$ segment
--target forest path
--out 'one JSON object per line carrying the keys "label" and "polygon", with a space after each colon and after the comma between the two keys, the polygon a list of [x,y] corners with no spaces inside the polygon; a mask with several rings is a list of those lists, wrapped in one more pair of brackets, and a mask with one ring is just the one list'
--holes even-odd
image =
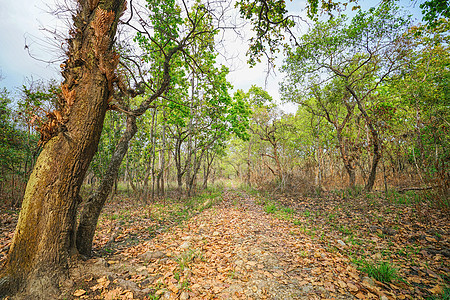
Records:
{"label": "forest path", "polygon": [[[290,222],[276,218],[264,212],[261,206],[255,203],[256,199],[240,191],[227,191],[223,193],[223,201],[186,221],[182,224],[158,235],[153,239],[123,250],[106,261],[102,259],[89,260],[86,265],[95,268],[88,271],[81,268],[75,269],[74,278],[91,273],[95,275],[83,280],[91,286],[80,290],[81,298],[86,295],[90,300],[96,293],[100,299],[130,298],[143,299],[205,299],[355,299],[380,298],[367,291],[372,285],[367,277],[362,281],[359,272],[349,264],[348,259],[337,253],[329,252]],[[149,294],[156,298],[148,298]]]}
{"label": "forest path", "polygon": [[[72,266],[70,279],[62,285],[60,299],[304,299],[437,299],[437,294],[448,293],[450,257],[450,224],[448,212],[426,202],[417,202],[417,195],[394,194],[390,197],[380,197],[372,194],[348,197],[344,192],[334,192],[314,197],[290,195],[253,196],[242,191],[234,190],[211,190],[188,199],[167,198],[144,204],[124,194],[107,203],[99,220],[94,241],[95,257],[84,261],[76,260]],[[18,212],[0,208],[0,265],[4,260],[11,243],[17,222]],[[391,281],[379,282],[356,270],[354,265],[350,264],[348,257],[352,257],[353,262],[376,278],[381,277],[372,271],[386,265],[395,271]]]}

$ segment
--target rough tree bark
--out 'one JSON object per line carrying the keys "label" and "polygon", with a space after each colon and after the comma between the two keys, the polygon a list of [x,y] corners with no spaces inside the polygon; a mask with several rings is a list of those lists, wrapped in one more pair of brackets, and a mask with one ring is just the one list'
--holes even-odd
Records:
{"label": "rough tree bark", "polygon": [[373,155],[371,168],[367,182],[364,189],[368,192],[372,191],[375,182],[378,163],[381,158],[380,147],[380,142],[378,132],[375,128],[372,121],[368,115],[363,105],[362,104],[360,99],[355,92],[350,86],[346,86],[346,89],[351,93],[355,100],[359,109],[363,116],[366,122],[370,132],[372,136],[373,150]]}
{"label": "rough tree bark", "polygon": [[48,114],[49,121],[40,128],[42,141],[44,145],[28,181],[16,230],[7,259],[0,276],[0,297],[13,294],[20,290],[30,299],[55,299],[59,296],[58,286],[67,273],[69,260],[74,249],[75,216],[80,199],[79,191],[87,169],[97,148],[115,76],[114,72],[119,58],[113,50],[114,38],[119,18],[124,8],[124,0],[80,1],[77,8],[77,14],[73,17],[74,27],[68,40],[68,58],[63,65],[62,73],[65,80],[61,86],[63,103],[59,109]]}
{"label": "rough tree bark", "polygon": [[109,163],[108,168],[96,192],[90,196],[83,207],[76,235],[76,245],[79,252],[84,255],[89,256],[92,249],[92,242],[100,213],[116,179],[121,164],[124,157],[127,152],[129,143],[137,131],[136,120],[136,116],[130,114],[127,118],[127,124],[126,129],[118,143]]}
{"label": "rough tree bark", "polygon": [[165,60],[163,66],[163,75],[160,85],[157,90],[148,97],[135,109],[130,112],[127,117],[127,127],[117,145],[113,154],[107,170],[98,189],[94,194],[90,196],[81,213],[80,220],[76,233],[76,245],[80,253],[87,256],[91,254],[93,239],[99,216],[106,200],[111,190],[113,182],[117,179],[117,175],[122,161],[127,152],[131,140],[137,132],[136,122],[136,118],[146,112],[150,107],[150,105],[168,89],[170,82],[170,63],[173,56],[185,46],[184,40],[177,46],[171,49],[165,56]]}
{"label": "rough tree bark", "polygon": [[342,137],[342,133],[340,128],[337,128],[336,133],[337,131],[337,137],[339,145],[339,148],[342,160],[345,168],[349,177],[349,187],[355,187],[356,178],[355,173],[355,167],[352,163],[350,158],[348,155],[344,141],[344,138]]}

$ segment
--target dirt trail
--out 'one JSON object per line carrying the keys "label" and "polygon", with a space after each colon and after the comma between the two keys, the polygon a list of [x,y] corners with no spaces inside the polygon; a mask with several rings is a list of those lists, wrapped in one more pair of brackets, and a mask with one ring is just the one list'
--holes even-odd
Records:
{"label": "dirt trail", "polygon": [[73,269],[73,278],[84,278],[73,285],[79,287],[83,284],[77,291],[80,298],[93,299],[125,299],[133,297],[139,299],[219,299],[378,299],[389,299],[379,291],[368,278],[362,278],[361,274],[349,263],[348,259],[337,253],[331,253],[302,233],[299,228],[290,222],[277,219],[265,213],[259,205],[255,204],[255,199],[241,192],[230,191],[224,193],[222,202],[204,211],[181,225],[156,236],[153,240],[136,245],[110,257],[107,261],[100,259],[91,260]]}

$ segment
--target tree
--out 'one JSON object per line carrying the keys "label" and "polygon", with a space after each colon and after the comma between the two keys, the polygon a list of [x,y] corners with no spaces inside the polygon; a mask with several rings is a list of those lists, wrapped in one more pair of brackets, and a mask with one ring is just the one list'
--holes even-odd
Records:
{"label": "tree", "polygon": [[[181,31],[183,22],[181,15],[181,8],[175,1],[163,2],[156,0],[148,0],[149,20],[154,28],[153,34],[144,21],[142,29],[134,28],[137,32],[135,39],[145,52],[141,59],[149,64],[147,73],[151,78],[141,77],[148,91],[139,104],[132,108],[119,98],[117,103],[118,109],[127,113],[126,128],[113,153],[108,167],[97,190],[89,198],[83,208],[77,230],[76,239],[76,244],[80,253],[89,256],[92,248],[92,242],[100,213],[115,181],[122,161],[128,150],[130,141],[135,135],[138,129],[136,125],[137,118],[145,113],[157,99],[169,89],[172,79],[176,76],[178,71],[171,66],[179,61],[179,55],[186,52],[185,48],[192,43],[214,33],[214,28],[205,28],[200,25],[208,18],[208,11],[202,5],[194,7],[192,11],[186,11],[187,17],[185,23],[188,28],[185,32]],[[138,67],[139,74],[143,74],[138,63],[132,60],[130,61]],[[187,59],[191,59],[188,54]]]}
{"label": "tree", "polygon": [[317,85],[313,85],[310,90],[310,98],[303,101],[301,101],[301,105],[305,106],[309,112],[326,120],[333,125],[341,156],[342,161],[349,177],[349,186],[354,188],[356,180],[355,171],[360,148],[354,138],[349,134],[345,134],[346,131],[350,132],[349,128],[352,121],[356,103],[351,100],[351,96],[342,84],[342,82],[339,78],[335,78],[332,82],[322,88]]}
{"label": "tree", "polygon": [[450,19],[450,0],[428,0],[420,4],[420,9],[421,7],[423,15],[423,20],[426,21],[431,28],[436,28],[441,23],[442,23],[444,18]]}
{"label": "tree", "polygon": [[371,137],[372,159],[371,170],[365,186],[366,191],[372,190],[375,181],[377,166],[381,157],[379,136],[374,119],[370,117],[367,111],[372,104],[377,88],[391,76],[399,73],[407,61],[411,50],[411,44],[406,32],[410,23],[408,18],[401,17],[399,9],[393,4],[389,2],[381,5],[366,12],[359,12],[347,25],[345,17],[336,18],[323,22],[318,22],[308,33],[301,37],[299,46],[289,53],[283,69],[287,74],[287,79],[284,84],[284,94],[298,95],[298,91],[305,88],[304,82],[309,83],[308,77],[320,78],[323,83],[337,76],[343,80],[345,89],[350,93],[365,122]]}
{"label": "tree", "polygon": [[15,190],[21,191],[17,183],[21,177],[25,177],[28,169],[27,165],[29,152],[26,146],[27,137],[26,132],[17,128],[17,124],[14,120],[14,113],[10,107],[11,101],[8,91],[5,89],[0,90],[0,196],[3,196],[5,199],[10,198],[10,202],[8,204],[12,207],[17,206],[20,195],[16,194]]}
{"label": "tree", "polygon": [[413,53],[411,61],[399,79],[390,83],[389,87],[393,90],[392,94],[400,98],[401,105],[410,114],[404,119],[411,123],[409,130],[405,130],[405,136],[410,137],[407,141],[409,145],[409,159],[413,164],[422,182],[438,187],[441,192],[442,199],[448,198],[450,187],[448,170],[450,158],[449,112],[450,92],[449,88],[450,74],[448,67],[450,63],[450,54],[448,30],[450,25],[448,22],[443,22],[440,27],[430,28],[412,27],[410,33],[416,37],[416,46],[417,50]]}
{"label": "tree", "polygon": [[62,66],[64,81],[61,86],[62,98],[59,108],[49,114],[45,127],[46,135],[42,135],[43,148],[28,181],[16,230],[7,259],[0,276],[0,296],[12,294],[21,289],[32,299],[49,299],[58,297],[58,286],[67,275],[68,262],[76,250],[74,239],[77,207],[80,201],[79,192],[88,166],[97,148],[105,116],[116,79],[115,70],[119,59],[113,47],[119,18],[125,7],[125,0],[106,0],[102,1],[78,1],[68,41],[67,58]]}
{"label": "tree", "polygon": [[[241,17],[252,25],[252,30],[255,35],[249,39],[249,49],[247,53],[250,65],[254,65],[261,61],[261,57],[265,56],[271,66],[273,64],[276,54],[280,52],[280,49],[289,47],[288,37],[290,42],[296,42],[296,36],[293,30],[295,26],[299,26],[301,22],[306,21],[300,16],[289,14],[285,0],[241,0],[236,2],[236,8],[238,6]],[[327,12],[331,17],[335,11],[352,3],[357,3],[357,0],[349,0],[341,2],[322,0],[308,0],[305,2],[308,17],[315,20],[320,13]],[[354,10],[359,9],[359,5],[355,5],[351,8]]]}

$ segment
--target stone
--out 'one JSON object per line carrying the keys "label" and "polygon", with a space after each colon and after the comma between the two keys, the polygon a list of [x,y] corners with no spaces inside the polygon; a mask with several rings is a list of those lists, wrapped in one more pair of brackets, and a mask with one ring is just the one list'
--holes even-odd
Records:
{"label": "stone", "polygon": [[346,243],[341,240],[337,240],[337,243],[344,247],[348,246],[345,244]]}
{"label": "stone", "polygon": [[235,265],[240,266],[242,266],[244,262],[242,261],[244,260],[236,260],[235,263]]}
{"label": "stone", "polygon": [[309,293],[312,289],[312,288],[311,284],[308,284],[306,285],[301,288],[304,293]]}
{"label": "stone", "polygon": [[146,271],[147,271],[147,267],[146,266],[142,266],[136,269],[136,272],[140,273]]}
{"label": "stone", "polygon": [[106,260],[102,258],[99,258],[95,263],[96,266],[107,267],[109,267],[108,261],[107,263]]}
{"label": "stone", "polygon": [[362,281],[365,282],[367,282],[370,286],[374,286],[375,284],[374,280],[372,278],[368,277],[363,277]]}
{"label": "stone", "polygon": [[390,235],[391,236],[396,234],[396,231],[393,229],[389,227],[385,227],[382,229],[382,233],[386,235]]}
{"label": "stone", "polygon": [[129,290],[135,293],[140,292],[140,289],[135,282],[127,280],[122,279],[118,278],[120,279],[117,279],[117,284],[123,288],[127,290]]}
{"label": "stone", "polygon": [[161,251],[148,251],[144,253],[140,255],[139,254],[139,258],[145,261],[155,260],[157,259],[161,259],[166,257],[165,253],[164,253]]}
{"label": "stone", "polygon": [[181,249],[186,249],[190,248],[191,245],[190,242],[186,241],[182,243],[179,247]]}
{"label": "stone", "polygon": [[147,295],[151,293],[153,291],[149,288],[144,288],[146,289],[142,289],[141,292],[142,294]]}
{"label": "stone", "polygon": [[247,265],[251,265],[249,266],[253,267],[257,265],[257,262],[255,261],[249,261],[248,260]]}
{"label": "stone", "polygon": [[186,291],[185,291],[181,292],[181,293],[179,297],[180,300],[185,300],[189,299],[190,296],[189,295]]}
{"label": "stone", "polygon": [[166,262],[170,259],[166,257],[159,260],[160,265],[161,264],[167,263]]}

